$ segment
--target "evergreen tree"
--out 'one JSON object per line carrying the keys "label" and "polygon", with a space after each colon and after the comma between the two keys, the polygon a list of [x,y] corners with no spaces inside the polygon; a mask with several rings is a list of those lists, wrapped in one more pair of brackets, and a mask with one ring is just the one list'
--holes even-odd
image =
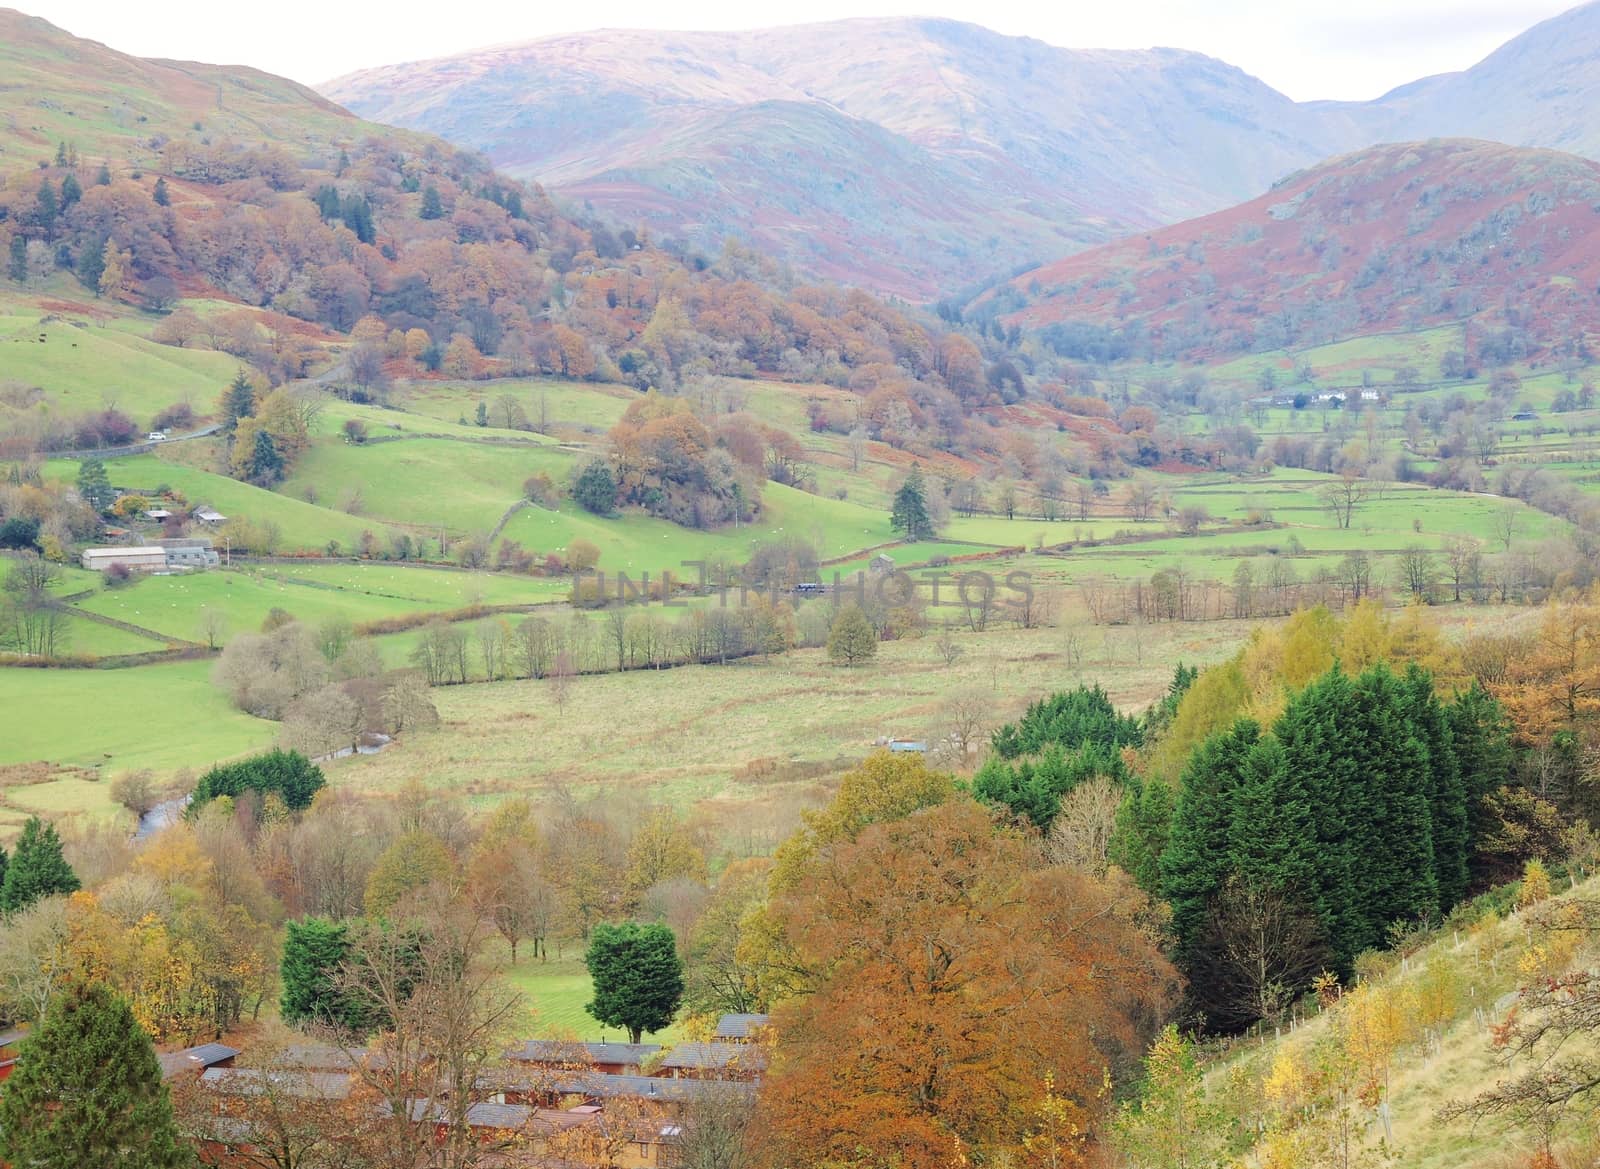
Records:
{"label": "evergreen tree", "polygon": [[1406,700],[1399,681],[1386,664],[1369,668],[1355,680],[1353,716],[1343,720],[1343,747],[1355,754],[1356,785],[1346,790],[1346,818],[1353,875],[1363,927],[1357,950],[1384,946],[1390,924],[1433,916],[1440,901],[1434,871],[1430,805],[1430,769],[1426,751],[1406,717]]}
{"label": "evergreen tree", "polygon": [[8,865],[8,855],[4,847],[0,847],[0,887],[3,887],[4,878]]}
{"label": "evergreen tree", "polygon": [[75,273],[79,282],[99,296],[101,280],[106,268],[105,254],[107,245],[105,240],[93,240],[83,246],[80,250],[75,267]]}
{"label": "evergreen tree", "polygon": [[1227,862],[1231,871],[1255,888],[1271,889],[1292,908],[1325,923],[1329,915],[1320,900],[1319,864],[1320,852],[1313,810],[1304,777],[1287,766],[1283,748],[1274,737],[1265,736],[1251,749],[1240,788],[1234,793]]}
{"label": "evergreen tree", "polygon": [[522,197],[520,192],[514,189],[507,193],[504,205],[506,211],[511,218],[520,220],[526,218]]}
{"label": "evergreen tree", "polygon": [[80,463],[76,484],[78,492],[83,501],[98,512],[105,512],[115,503],[116,493],[109,481],[107,470],[104,462],[96,458],[89,458]]}
{"label": "evergreen tree", "polygon": [[365,196],[353,195],[342,201],[340,213],[341,218],[362,243],[371,244],[375,242],[375,226],[371,212],[370,204]]}
{"label": "evergreen tree", "polygon": [[672,930],[662,923],[641,924],[631,922],[619,924],[600,923],[594,927],[584,961],[593,981],[594,997],[585,1010],[600,1023],[627,1029],[630,1043],[639,1043],[643,1034],[660,1030],[671,1024],[683,997],[682,967]]}
{"label": "evergreen tree", "polygon": [[325,786],[325,776],[321,769],[300,752],[274,749],[262,754],[214,767],[200,778],[192,794],[187,815],[195,815],[210,800],[224,796],[237,797],[247,792],[279,795],[288,810],[299,811],[309,807],[316,793]]}
{"label": "evergreen tree", "polygon": [[360,1004],[343,985],[344,965],[350,955],[352,943],[348,926],[320,918],[287,922],[280,968],[280,1010],[284,1022],[297,1026],[310,1025],[334,1026],[353,1033],[365,1031],[368,1019]]}
{"label": "evergreen tree", "polygon": [[434,185],[430,184],[423,189],[419,217],[424,220],[436,220],[443,217],[444,211],[441,198],[437,189]]}
{"label": "evergreen tree", "polygon": [[324,184],[316,189],[312,197],[324,222],[329,222],[335,218],[339,218],[342,210],[340,198],[337,189],[330,185]]}
{"label": "evergreen tree", "polygon": [[1132,876],[1141,889],[1154,897],[1160,897],[1162,889],[1161,862],[1170,837],[1174,813],[1174,796],[1171,786],[1157,775],[1141,782],[1136,775],[1130,775],[1108,850],[1109,859]]}
{"label": "evergreen tree", "polygon": [[248,464],[248,478],[253,483],[264,486],[269,486],[276,483],[282,478],[284,471],[284,462],[270,433],[263,429],[258,429],[255,434],[254,445]]}
{"label": "evergreen tree", "polygon": [[64,857],[61,842],[54,826],[34,815],[26,822],[5,870],[4,879],[0,883],[0,913],[10,914],[26,908],[44,897],[75,892],[80,888],[79,880]]}
{"label": "evergreen tree", "polygon": [[1248,760],[1261,735],[1257,723],[1241,718],[1233,727],[1208,738],[1194,753],[1184,771],[1169,839],[1160,859],[1162,893],[1171,906],[1176,958],[1186,970],[1196,961],[1204,945],[1208,911],[1229,873],[1231,835],[1236,794],[1246,781]]}
{"label": "evergreen tree", "polygon": [[601,460],[593,460],[582,469],[574,483],[572,492],[574,500],[579,506],[596,515],[610,515],[616,508],[617,485],[608,464]]}
{"label": "evergreen tree", "polygon": [[254,389],[246,372],[242,367],[225,390],[221,404],[221,431],[228,436],[233,434],[240,419],[254,415],[256,406]]}
{"label": "evergreen tree", "polygon": [[914,467],[895,495],[891,512],[891,529],[904,533],[906,539],[913,542],[932,537],[934,533],[933,524],[927,510],[924,483],[920,468]]}
{"label": "evergreen tree", "polygon": [[59,141],[54,163],[57,168],[65,168],[68,164],[67,146],[64,140]]}
{"label": "evergreen tree", "polygon": [[42,182],[37,193],[31,217],[33,225],[41,229],[47,240],[52,237],[59,210],[59,202],[55,190],[47,180]]}
{"label": "evergreen tree", "polygon": [[1469,827],[1467,802],[1448,714],[1435,693],[1431,676],[1411,663],[1402,681],[1406,716],[1428,755],[1430,818],[1439,911],[1445,914],[1466,895],[1468,882]]}
{"label": "evergreen tree", "polygon": [[152,197],[155,204],[160,207],[168,207],[170,203],[170,194],[164,177],[158,177],[153,189]]}
{"label": "evergreen tree", "polygon": [[28,239],[19,230],[11,236],[7,272],[8,278],[17,283],[25,283],[28,276],[27,247]]}
{"label": "evergreen tree", "polygon": [[1086,687],[1080,684],[1075,690],[1058,693],[1030,705],[1019,723],[1002,725],[993,735],[995,751],[1006,759],[1036,753],[1052,745],[1073,749],[1088,744],[1117,748],[1142,745],[1142,731],[1137,719],[1119,714],[1101,686]]}
{"label": "evergreen tree", "polygon": [[193,1151],[179,1137],[151,1039],[139,1025],[126,1002],[102,985],[75,983],[53,999],[37,1030],[23,1042],[16,1068],[0,1097],[0,1163],[54,1169],[175,1169],[193,1164]]}
{"label": "evergreen tree", "polygon": [[75,175],[69,173],[61,180],[59,201],[61,209],[64,212],[81,199],[82,195],[81,185]]}
{"label": "evergreen tree", "polygon": [[103,187],[112,185],[112,177],[108,164],[102,163],[97,173],[96,180],[96,185]]}

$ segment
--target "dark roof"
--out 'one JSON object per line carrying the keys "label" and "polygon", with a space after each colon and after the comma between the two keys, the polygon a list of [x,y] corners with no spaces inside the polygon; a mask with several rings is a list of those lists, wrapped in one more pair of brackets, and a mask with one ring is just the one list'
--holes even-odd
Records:
{"label": "dark roof", "polygon": [[506,1059],[530,1063],[571,1063],[575,1057],[585,1058],[591,1063],[631,1066],[637,1066],[647,1057],[662,1050],[661,1045],[618,1043],[577,1043],[554,1040],[528,1040],[506,1052]]}
{"label": "dark roof", "polygon": [[335,1045],[311,1042],[287,1045],[281,1050],[277,1062],[285,1067],[315,1070],[340,1070],[353,1068],[359,1063],[375,1069],[386,1067],[385,1057],[380,1053],[372,1053],[364,1048],[355,1048],[348,1051]]}
{"label": "dark roof", "polygon": [[770,1016],[766,1014],[746,1013],[723,1014],[719,1020],[715,1036],[718,1040],[750,1038],[753,1032],[770,1024]]}
{"label": "dark roof", "polygon": [[208,1087],[230,1095],[250,1096],[263,1094],[269,1082],[276,1085],[284,1094],[304,1099],[341,1100],[348,1097],[353,1086],[350,1075],[333,1072],[315,1072],[295,1070],[244,1068],[213,1068],[201,1072],[200,1081]]}
{"label": "dark roof", "polygon": [[182,1072],[203,1070],[238,1056],[239,1051],[220,1043],[208,1043],[177,1052],[157,1055],[163,1078],[169,1078]]}
{"label": "dark roof", "polygon": [[674,1102],[688,1102],[728,1093],[752,1097],[757,1089],[753,1083],[700,1078],[667,1078],[636,1075],[594,1075],[552,1085],[555,1091],[569,1095],[580,1095],[597,1099],[627,1097]]}
{"label": "dark roof", "polygon": [[724,1069],[732,1067],[760,1070],[766,1066],[765,1053],[757,1046],[723,1042],[682,1043],[670,1051],[660,1064],[663,1069]]}

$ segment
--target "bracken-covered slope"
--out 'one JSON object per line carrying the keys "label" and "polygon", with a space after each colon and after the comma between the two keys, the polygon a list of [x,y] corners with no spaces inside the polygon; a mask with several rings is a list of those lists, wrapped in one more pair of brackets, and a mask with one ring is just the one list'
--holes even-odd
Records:
{"label": "bracken-covered slope", "polygon": [[427,131],[487,152],[499,166],[613,213],[711,246],[735,232],[809,270],[926,298],[1002,269],[1229,204],[1349,142],[1350,118],[1342,109],[1308,110],[1233,67],[1199,54],[1163,49],[1138,52],[1072,51],[947,20],[872,19],[738,33],[595,32],[366,71],[327,84],[326,93],[366,116]]}
{"label": "bracken-covered slope", "polygon": [[1231,209],[1072,256],[1020,277],[998,294],[1009,321],[1048,331],[1062,352],[1081,357],[1100,345],[1196,358],[1298,345],[1466,319],[1519,333],[1525,346],[1554,350],[1600,326],[1600,163],[1566,154],[1467,139],[1380,146],[1335,159],[1290,178],[1260,198]]}

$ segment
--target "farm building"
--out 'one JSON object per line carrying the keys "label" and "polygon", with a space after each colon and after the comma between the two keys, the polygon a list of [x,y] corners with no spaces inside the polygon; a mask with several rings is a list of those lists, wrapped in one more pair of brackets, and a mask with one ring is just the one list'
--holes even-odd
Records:
{"label": "farm building", "polygon": [[92,548],[84,550],[81,559],[82,567],[88,570],[104,572],[119,565],[130,571],[141,572],[165,571],[168,565],[166,549],[159,546],[144,547]]}
{"label": "farm building", "polygon": [[207,506],[202,505],[195,508],[192,514],[195,520],[206,525],[217,525],[226,521],[227,517]]}
{"label": "farm building", "polygon": [[210,539],[201,537],[161,539],[158,545],[167,551],[167,567],[200,569],[216,567],[220,564],[220,558],[214,550]]}

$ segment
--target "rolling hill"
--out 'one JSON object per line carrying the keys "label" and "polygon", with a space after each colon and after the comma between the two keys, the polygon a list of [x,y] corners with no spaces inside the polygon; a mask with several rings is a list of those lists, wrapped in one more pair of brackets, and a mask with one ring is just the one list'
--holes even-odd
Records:
{"label": "rolling hill", "polygon": [[1506,359],[1571,347],[1600,325],[1600,163],[1568,154],[1466,140],[1379,146],[1327,162],[1287,179],[1265,195],[1238,207],[1072,256],[1019,277],[997,297],[1009,321],[1042,330],[1063,356],[1087,357],[1098,345],[1201,360],[1249,351],[1321,344],[1338,339],[1470,320],[1512,349]]}

